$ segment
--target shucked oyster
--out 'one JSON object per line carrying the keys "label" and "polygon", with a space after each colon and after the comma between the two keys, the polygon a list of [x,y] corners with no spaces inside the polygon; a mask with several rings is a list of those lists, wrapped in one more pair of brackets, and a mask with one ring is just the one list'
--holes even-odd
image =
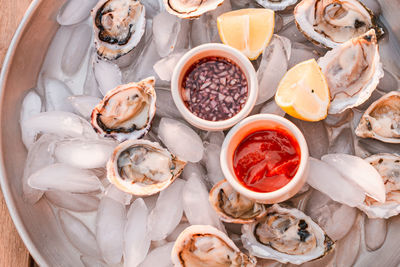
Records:
{"label": "shucked oyster", "polygon": [[383,77],[383,71],[378,49],[377,39],[374,30],[370,30],[365,34],[346,42],[326,53],[326,55],[317,61],[327,81],[331,97],[331,101],[328,113],[333,114],[340,113],[345,110],[359,105],[367,100],[375,89],[379,82],[379,79]]}
{"label": "shucked oyster", "polygon": [[334,243],[316,223],[309,217],[297,209],[289,209],[281,207],[277,204],[267,209],[267,215],[261,220],[251,224],[246,224],[242,226],[242,241],[245,248],[253,255],[262,258],[271,259],[286,263],[300,264],[322,257],[334,247]]}
{"label": "shucked oyster", "polygon": [[210,192],[209,196],[209,200],[211,204],[218,214],[223,221],[231,223],[238,223],[242,224],[254,222],[257,219],[261,218],[266,214],[266,210],[264,205],[253,201],[236,192],[230,185],[226,180],[222,180],[213,187]]}
{"label": "shucked oyster", "polygon": [[170,185],[180,174],[185,166],[186,162],[180,160],[166,149],[162,148],[158,143],[154,143],[146,140],[129,140],[122,143],[116,147],[110,159],[107,164],[107,176],[110,182],[121,190],[134,195],[143,196],[151,195],[161,191]]}
{"label": "shucked oyster", "polygon": [[375,20],[371,11],[357,0],[302,0],[295,8],[294,13],[296,24],[300,31],[311,41],[317,44],[320,44],[326,47],[333,48],[351,39],[363,34],[372,28],[381,31],[375,25]]}
{"label": "shucked oyster", "polygon": [[140,41],[145,31],[145,8],[138,0],[100,0],[92,10],[93,24],[95,39],[95,43],[98,55],[105,59],[112,60],[116,59],[130,52]]}
{"label": "shucked oyster", "polygon": [[248,256],[240,251],[230,238],[224,233],[211,226],[205,225],[194,225],[187,228],[180,234],[175,242],[171,255],[171,260],[175,267],[204,267],[208,266],[213,267],[252,267],[256,266],[256,259]]}
{"label": "shucked oyster", "polygon": [[275,11],[278,11],[286,9],[286,8],[295,4],[299,1],[297,0],[256,0],[258,4],[259,4],[265,8],[271,9]]}
{"label": "shucked oyster", "polygon": [[175,15],[181,18],[195,18],[200,16],[204,13],[215,9],[225,1],[223,0],[164,0],[164,4],[167,10],[170,14]]}
{"label": "shucked oyster", "polygon": [[400,92],[394,91],[383,96],[372,104],[370,106],[365,112],[361,119],[359,124],[356,129],[355,132],[357,136],[366,138],[368,137],[380,140],[381,141],[389,143],[400,143]]}
{"label": "shucked oyster", "polygon": [[105,95],[103,99],[94,109],[91,116],[91,123],[96,131],[107,137],[112,137],[120,141],[131,139],[137,139],[145,135],[151,126],[151,122],[155,114],[156,106],[156,94],[154,88],[155,81],[153,76],[136,83],[130,83],[121,85],[110,91]]}
{"label": "shucked oyster", "polygon": [[400,156],[395,154],[382,153],[380,154],[373,155],[365,159],[368,162],[374,167],[375,167],[381,176],[385,185],[386,195],[386,200],[383,204],[367,196],[362,206],[357,207],[362,210],[371,218],[387,218],[398,215],[400,212]]}

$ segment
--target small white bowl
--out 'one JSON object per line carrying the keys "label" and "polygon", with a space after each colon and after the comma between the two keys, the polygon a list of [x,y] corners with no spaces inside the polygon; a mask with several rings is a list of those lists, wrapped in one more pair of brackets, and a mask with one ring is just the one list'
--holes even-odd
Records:
{"label": "small white bowl", "polygon": [[[308,160],[309,156],[307,144],[303,135],[299,129],[290,121],[280,116],[269,114],[258,114],[245,119],[232,128],[227,135],[222,146],[220,157],[220,163],[224,176],[236,191],[245,196],[258,202],[269,204],[285,201],[297,193],[305,183],[308,173]],[[245,137],[254,132],[263,130],[276,129],[283,129],[294,137],[298,142],[300,150],[300,161],[298,169],[295,175],[288,184],[275,191],[265,193],[253,191],[247,188],[239,182],[234,172],[233,165],[233,156],[236,148]]]}
{"label": "small white bowl", "polygon": [[[258,83],[256,73],[254,67],[246,56],[238,50],[227,45],[216,43],[208,43],[194,48],[187,52],[178,62],[174,69],[171,81],[171,90],[174,102],[182,115],[189,123],[198,128],[210,131],[217,131],[226,129],[231,127],[247,116],[255,105],[258,93]],[[203,58],[211,56],[224,57],[237,64],[243,72],[247,80],[248,86],[248,95],[247,100],[243,107],[239,112],[229,119],[218,121],[211,121],[200,118],[192,113],[186,106],[182,98],[181,91],[182,80],[188,69],[197,61]]]}

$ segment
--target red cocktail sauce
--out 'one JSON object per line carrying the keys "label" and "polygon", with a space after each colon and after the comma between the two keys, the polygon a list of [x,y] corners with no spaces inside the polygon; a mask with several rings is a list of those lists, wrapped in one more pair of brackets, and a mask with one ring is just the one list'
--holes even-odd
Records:
{"label": "red cocktail sauce", "polygon": [[267,130],[260,130],[247,135],[239,144],[235,150],[233,157],[233,165],[234,171],[239,181],[247,188],[256,192],[270,192],[278,190],[290,182],[295,175],[299,167],[301,154],[299,145],[296,139],[289,133],[282,129],[269,129]]}

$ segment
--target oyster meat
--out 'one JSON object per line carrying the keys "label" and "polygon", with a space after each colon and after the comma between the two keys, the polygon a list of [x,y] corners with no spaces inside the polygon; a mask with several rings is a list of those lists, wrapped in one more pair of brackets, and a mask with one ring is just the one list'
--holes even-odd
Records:
{"label": "oyster meat", "polygon": [[256,2],[265,8],[271,9],[275,11],[278,11],[286,9],[286,8],[295,4],[299,1],[297,0],[256,0]]}
{"label": "oyster meat", "polygon": [[315,43],[329,48],[333,48],[349,40],[365,33],[369,30],[373,28],[378,31],[378,36],[381,32],[380,28],[376,27],[375,20],[373,13],[360,2],[357,0],[302,0],[295,8],[294,13],[296,24],[299,30],[311,41]]}
{"label": "oyster meat", "polygon": [[276,260],[283,263],[301,264],[308,261],[314,260],[323,256],[334,248],[334,243],[316,223],[309,217],[302,212],[296,209],[283,208],[277,204],[275,204],[267,209],[267,215],[260,220],[251,224],[246,224],[242,226],[242,241],[245,248],[253,255],[262,258]]}
{"label": "oyster meat", "polygon": [[266,214],[266,210],[263,204],[254,202],[254,201],[247,198],[235,191],[232,187],[226,180],[223,180],[214,185],[209,194],[209,200],[214,209],[215,209],[221,220],[230,223],[235,223],[244,224],[253,222],[258,219],[262,217]]}
{"label": "oyster meat", "polygon": [[367,196],[363,204],[357,207],[362,210],[367,214],[369,218],[387,218],[398,215],[400,212],[400,156],[396,154],[381,153],[370,156],[370,157],[364,159],[369,163],[378,171],[382,178],[385,185],[386,197],[386,201],[383,203],[381,203],[372,198]]}
{"label": "oyster meat", "polygon": [[181,18],[195,18],[200,16],[204,13],[215,9],[225,1],[223,0],[164,0],[164,5],[166,9],[170,14],[175,15]]}
{"label": "oyster meat", "polygon": [[383,76],[383,71],[378,49],[377,39],[374,30],[371,30],[366,33],[358,37],[352,39],[334,48],[317,61],[327,81],[331,97],[331,102],[328,110],[329,114],[335,114],[340,113],[349,108],[357,106],[365,102],[376,88],[380,80]]}
{"label": "oyster meat", "polygon": [[152,142],[145,140],[129,140],[122,143],[116,147],[110,159],[107,164],[107,176],[110,182],[123,191],[138,196],[145,196],[152,195],[159,192],[169,186],[181,173],[186,163],[179,159],[157,143]]}
{"label": "oyster meat", "polygon": [[356,129],[355,132],[357,136],[365,138],[373,138],[384,142],[391,143],[400,143],[400,92],[394,91],[383,96],[379,99],[370,105],[361,118],[359,124]]}
{"label": "oyster meat", "polygon": [[99,56],[105,59],[114,60],[128,53],[137,46],[143,35],[144,34],[146,22],[145,17],[145,7],[137,0],[100,0],[92,10],[93,25],[95,37],[95,45]]}
{"label": "oyster meat", "polygon": [[256,267],[256,259],[241,252],[231,239],[226,234],[211,226],[205,225],[193,225],[188,227],[180,234],[175,242],[171,255],[171,260],[175,267],[179,266],[184,267],[200,267],[204,266],[221,267]]}
{"label": "oyster meat", "polygon": [[93,110],[91,117],[91,121],[92,125],[96,131],[106,137],[111,137],[121,141],[129,139],[139,139],[147,133],[151,125],[152,120],[155,114],[156,106],[156,95],[154,87],[155,81],[153,76],[136,83],[130,83],[121,85],[110,91],[105,95],[103,99]]}

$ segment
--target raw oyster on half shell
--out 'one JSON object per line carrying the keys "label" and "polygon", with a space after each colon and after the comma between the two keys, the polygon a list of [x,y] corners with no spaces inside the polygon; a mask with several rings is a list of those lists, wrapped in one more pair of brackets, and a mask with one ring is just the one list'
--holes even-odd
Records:
{"label": "raw oyster on half shell", "polygon": [[296,24],[299,30],[311,41],[315,43],[329,48],[333,48],[351,39],[361,35],[373,28],[377,30],[380,36],[381,30],[376,27],[375,20],[373,13],[360,2],[357,0],[302,0],[295,8],[294,13]]}
{"label": "raw oyster on half shell", "polygon": [[105,59],[114,60],[128,53],[137,46],[143,35],[144,34],[146,22],[145,17],[145,7],[137,0],[100,0],[92,10],[93,25],[95,37],[95,45],[99,56]]}
{"label": "raw oyster on half shell", "polygon": [[164,5],[166,9],[170,14],[178,16],[180,18],[188,19],[189,18],[196,18],[200,16],[204,13],[215,9],[225,1],[223,0],[164,0]]}
{"label": "raw oyster on half shell", "polygon": [[94,109],[91,116],[91,121],[92,125],[96,131],[106,137],[111,137],[121,141],[129,139],[139,139],[147,133],[151,125],[152,120],[155,114],[156,106],[156,95],[154,87],[155,82],[154,77],[149,77],[137,83],[130,83],[121,85],[110,91],[105,95],[103,99]]}
{"label": "raw oyster on half shell", "polygon": [[349,108],[355,107],[365,102],[376,88],[380,80],[383,76],[383,71],[380,59],[377,40],[374,29],[358,37],[352,39],[334,48],[317,61],[327,81],[331,97],[331,102],[328,110],[329,114],[335,114],[340,113]]}
{"label": "raw oyster on half shell", "polygon": [[226,222],[244,224],[253,222],[258,219],[262,217],[266,214],[266,210],[264,205],[249,199],[235,191],[232,187],[226,180],[223,180],[214,185],[209,194],[209,200],[214,209],[215,209],[221,220]]}
{"label": "raw oyster on half shell", "polygon": [[186,163],[179,159],[157,143],[152,142],[145,140],[129,140],[122,143],[116,147],[110,159],[107,164],[107,177],[111,183],[121,190],[128,193],[139,196],[145,196],[152,195],[161,191],[170,185],[181,173]]}
{"label": "raw oyster on half shell", "polygon": [[384,142],[391,143],[400,143],[400,92],[394,91],[383,96],[379,99],[370,105],[368,109],[365,112],[360,120],[360,122],[355,131],[356,135],[360,137],[367,138],[373,138]]}
{"label": "raw oyster on half shell", "polygon": [[275,203],[274,205],[267,209],[267,215],[260,220],[251,224],[246,224],[242,226],[242,241],[245,248],[253,255],[257,257],[276,260],[283,263],[301,264],[305,262],[317,259],[323,256],[334,248],[334,243],[316,223],[309,217],[299,210],[292,208],[284,208]]}
{"label": "raw oyster on half shell", "polygon": [[256,259],[241,252],[231,239],[224,233],[213,227],[208,225],[193,225],[188,227],[178,236],[171,253],[171,260],[175,267],[198,267],[202,266],[229,267],[256,267]]}
{"label": "raw oyster on half shell", "polygon": [[376,154],[364,159],[373,166],[378,171],[382,178],[385,185],[386,195],[386,200],[383,204],[379,202],[374,199],[367,196],[362,206],[357,207],[362,210],[367,214],[369,218],[387,218],[398,215],[400,212],[400,156],[395,154],[383,153],[379,153],[381,154]]}

